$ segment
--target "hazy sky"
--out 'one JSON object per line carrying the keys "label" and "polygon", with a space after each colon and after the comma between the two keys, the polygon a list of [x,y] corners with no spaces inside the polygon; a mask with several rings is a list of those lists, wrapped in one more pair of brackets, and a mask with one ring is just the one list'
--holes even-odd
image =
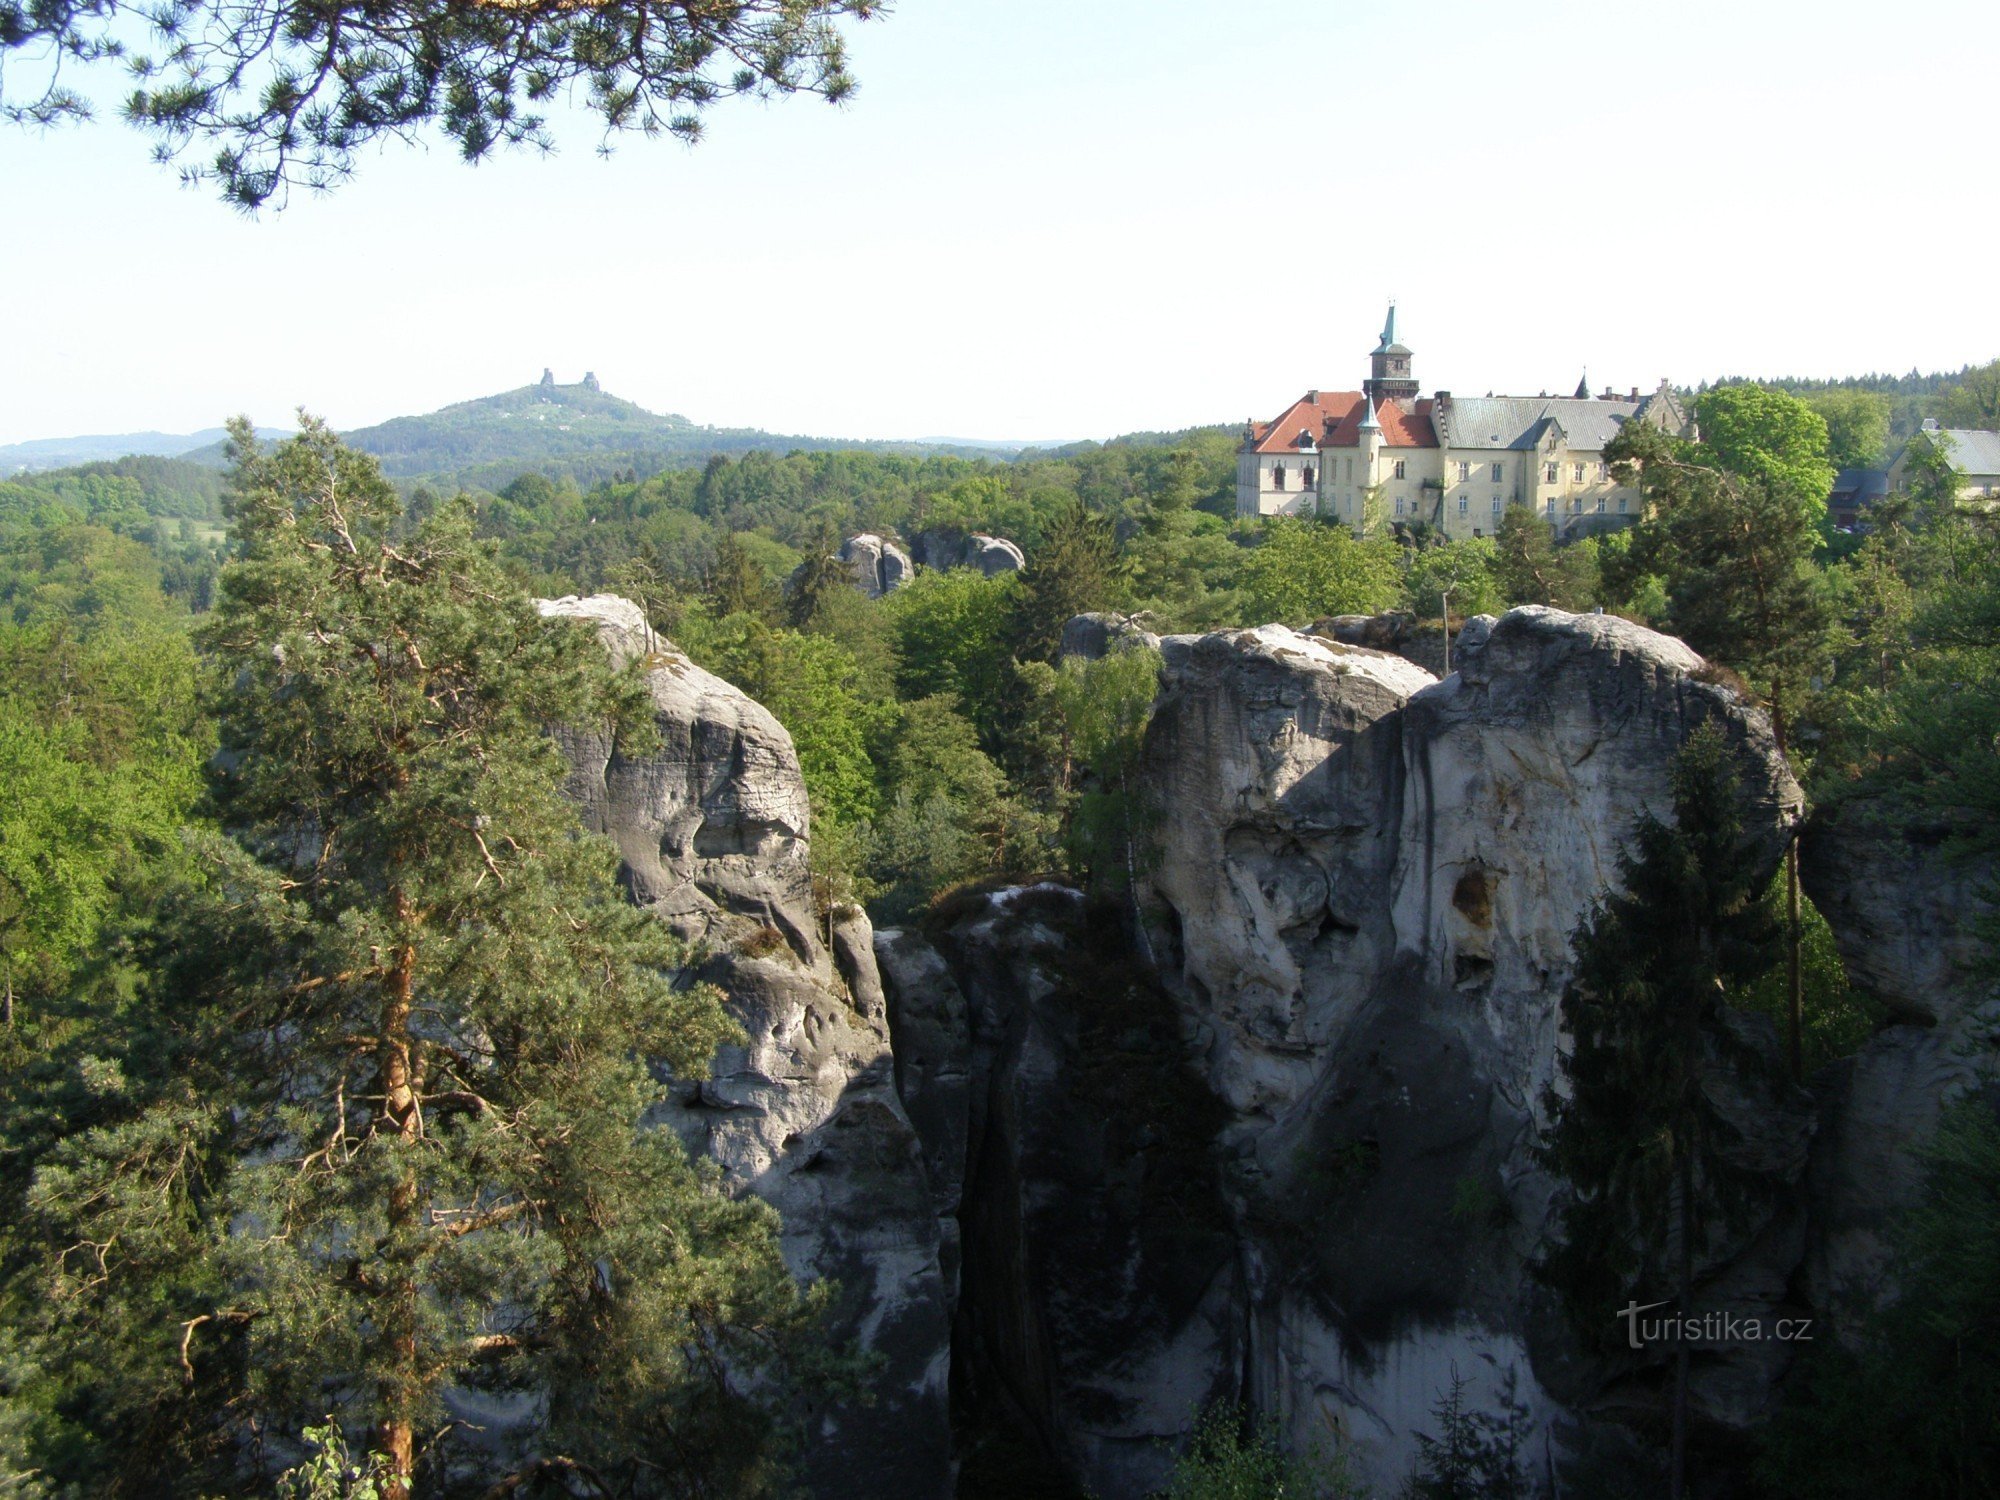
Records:
{"label": "hazy sky", "polygon": [[1585,364],[1598,388],[1713,375],[1955,367],[2000,356],[2000,189],[1992,152],[2000,5],[1824,0],[1694,0],[1674,6],[1378,0],[908,0],[853,34],[860,95],[840,110],[809,99],[719,106],[701,147],[632,140],[603,162],[585,126],[553,160],[516,155],[465,169],[446,147],[372,155],[343,190],[247,221],[148,161],[145,140],[115,121],[39,136],[0,128],[0,442],[87,432],[205,428],[238,411],[279,424],[300,404],[348,428],[531,382],[544,368],[696,421],[825,435],[1059,438],[1271,415],[1307,386],[1355,387],[1392,293],[1425,390],[1567,391]]}

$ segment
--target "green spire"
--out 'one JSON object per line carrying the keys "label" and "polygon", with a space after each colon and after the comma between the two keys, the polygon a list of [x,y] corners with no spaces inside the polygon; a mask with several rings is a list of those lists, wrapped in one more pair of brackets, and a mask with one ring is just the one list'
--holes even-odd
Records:
{"label": "green spire", "polygon": [[1396,304],[1392,298],[1388,306],[1387,316],[1377,353],[1387,351],[1396,341],[1395,321],[1396,317]]}

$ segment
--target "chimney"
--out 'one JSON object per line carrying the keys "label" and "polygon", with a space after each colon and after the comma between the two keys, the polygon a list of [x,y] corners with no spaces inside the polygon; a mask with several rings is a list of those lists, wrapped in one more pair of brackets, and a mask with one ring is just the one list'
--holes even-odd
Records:
{"label": "chimney", "polygon": [[1316,389],[1311,389],[1306,394],[1306,400],[1307,404],[1316,405],[1318,404],[1320,392]]}
{"label": "chimney", "polygon": [[1630,393],[1627,399],[1631,402],[1636,404],[1640,400],[1639,392],[1639,388],[1635,386],[1631,388]]}

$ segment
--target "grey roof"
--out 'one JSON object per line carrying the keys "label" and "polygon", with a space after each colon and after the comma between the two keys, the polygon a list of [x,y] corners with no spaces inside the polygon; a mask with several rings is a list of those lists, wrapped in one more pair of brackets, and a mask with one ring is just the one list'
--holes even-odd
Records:
{"label": "grey roof", "polygon": [[1599,452],[1641,407],[1633,402],[1549,397],[1453,397],[1446,410],[1432,412],[1441,447],[1529,450],[1537,446],[1550,419],[1561,428],[1570,449]]}
{"label": "grey roof", "polygon": [[1982,430],[1947,429],[1937,434],[1950,440],[1948,455],[1953,466],[1969,475],[1987,475],[2000,474],[2000,433]]}
{"label": "grey roof", "polygon": [[1851,496],[1857,504],[1867,503],[1886,495],[1889,489],[1889,477],[1886,470],[1859,468],[1846,468],[1838,471],[1831,493],[1832,498]]}

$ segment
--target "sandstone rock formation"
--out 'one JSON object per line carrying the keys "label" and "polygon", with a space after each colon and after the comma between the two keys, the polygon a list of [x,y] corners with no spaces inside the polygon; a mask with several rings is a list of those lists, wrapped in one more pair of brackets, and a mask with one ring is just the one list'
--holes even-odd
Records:
{"label": "sandstone rock formation", "polygon": [[975,568],[988,577],[1025,568],[1025,556],[1017,544],[1005,538],[979,533],[965,534],[952,528],[926,531],[918,534],[911,541],[911,555],[919,565],[940,570],[962,567]]}
{"label": "sandstone rock formation", "polygon": [[[1774,868],[1802,802],[1766,724],[1679,642],[1615,619],[1531,608],[1465,622],[1443,682],[1401,654],[1331,637],[1388,628],[1334,623],[1311,635],[1276,627],[1167,638],[1144,771],[1165,813],[1142,893],[1145,944],[1136,943],[1129,908],[1050,884],[960,896],[918,930],[873,932],[857,913],[826,924],[810,902],[805,802],[789,737],[762,709],[658,639],[625,601],[599,597],[542,606],[596,624],[617,657],[645,663],[662,745],[629,762],[599,735],[567,736],[585,818],[618,841],[635,898],[717,950],[704,971],[725,987],[748,1036],[678,1094],[662,1121],[782,1210],[792,1265],[843,1285],[842,1326],[883,1355],[875,1407],[825,1413],[806,1470],[820,1495],[949,1494],[953,1459],[946,1385],[964,1431],[1030,1438],[1072,1482],[1110,1500],[1156,1491],[1196,1408],[1213,1399],[1246,1400],[1303,1445],[1334,1436],[1376,1493],[1401,1483],[1441,1390],[1462,1375],[1471,1404],[1515,1410],[1544,1466],[1582,1434],[1657,1415],[1664,1355],[1586,1350],[1526,1270],[1550,1235],[1558,1192],[1532,1151],[1559,1049],[1558,1008],[1578,922],[1619,876],[1618,858],[1640,813],[1668,811],[1670,763],[1697,724],[1719,724],[1740,780],[1751,861]],[[1849,810],[1814,824],[1803,859],[1807,886],[1895,1023],[1804,1093],[1783,1080],[1763,1018],[1728,1015],[1701,1087],[1741,1132],[1729,1150],[1755,1181],[1741,1218],[1700,1259],[1700,1306],[1756,1320],[1856,1305],[1883,1287],[1888,1230],[1909,1203],[1914,1152],[1945,1098],[2000,1041],[2000,1005],[1964,931],[1986,876],[1936,859],[1935,832]],[[1744,1429],[1767,1411],[1792,1350],[1769,1341],[1701,1352],[1695,1367],[1696,1418],[1709,1434]],[[1131,620],[1083,615],[1065,633],[1065,652],[1090,656],[1148,636]]]}
{"label": "sandstone rock formation", "polygon": [[720,1050],[709,1078],[681,1081],[658,1122],[722,1165],[730,1179],[770,1201],[783,1216],[786,1261],[803,1278],[840,1283],[834,1332],[873,1351],[881,1361],[871,1402],[817,1412],[805,1476],[818,1495],[896,1494],[938,1500],[950,1494],[953,1470],[947,1405],[948,1313],[939,1262],[938,1223],[914,1132],[897,1093],[884,1003],[867,918],[855,911],[823,925],[810,900],[806,795],[790,737],[766,710],[652,633],[638,607],[614,595],[541,601],[542,613],[594,624],[616,661],[640,663],[655,710],[659,747],[631,759],[602,731],[566,731],[561,736],[573,767],[568,789],[589,826],[615,840],[634,899],[708,950],[700,974],[723,989],[745,1040]]}
{"label": "sandstone rock formation", "polygon": [[[1554,1189],[1530,1150],[1557,1052],[1557,1011],[1574,927],[1617,876],[1617,855],[1642,809],[1667,810],[1671,758],[1697,723],[1718,721],[1732,747],[1759,860],[1774,864],[1801,801],[1761,718],[1706,675],[1680,643],[1612,618],[1527,609],[1470,632],[1460,671],[1441,683],[1400,656],[1274,628],[1168,638],[1146,769],[1166,815],[1147,893],[1161,984],[1104,951],[1116,914],[1080,922],[1055,894],[1012,893],[933,931],[878,936],[903,1085],[941,1213],[958,1217],[963,1242],[954,1352],[962,1394],[1014,1410],[1084,1485],[1105,1497],[1140,1496],[1161,1478],[1156,1438],[1186,1432],[1190,1410],[1210,1397],[1246,1399],[1306,1444],[1335,1432],[1372,1486],[1399,1484],[1440,1391],[1461,1374],[1475,1403],[1513,1402],[1546,1458],[1582,1411],[1652,1410],[1658,1367],[1585,1359],[1524,1269],[1548,1233]],[[1746,1125],[1742,1154],[1766,1183],[1753,1216],[1702,1268],[1708,1304],[1759,1316],[1783,1306],[1805,1235],[1799,1199],[1813,1117],[1808,1100],[1780,1080],[1718,1072],[1709,1087]],[[1755,1416],[1778,1370],[1748,1353],[1704,1360],[1698,1384],[1705,1421],[1732,1426]],[[1769,1028],[1741,1018],[1738,1043],[1771,1052]],[[1090,1093],[1093,1068],[1122,1079],[1125,1092]],[[1076,1311],[1103,1301],[1118,1315],[1102,1324]]]}
{"label": "sandstone rock formation", "polygon": [[877,534],[863,532],[845,540],[836,556],[851,568],[857,586],[868,598],[877,598],[907,584],[915,574],[911,556],[892,541]]}
{"label": "sandstone rock formation", "polygon": [[1097,612],[1088,612],[1073,617],[1064,624],[1058,653],[1061,658],[1100,659],[1112,650],[1134,645],[1157,649],[1160,637],[1144,627],[1150,616]]}

